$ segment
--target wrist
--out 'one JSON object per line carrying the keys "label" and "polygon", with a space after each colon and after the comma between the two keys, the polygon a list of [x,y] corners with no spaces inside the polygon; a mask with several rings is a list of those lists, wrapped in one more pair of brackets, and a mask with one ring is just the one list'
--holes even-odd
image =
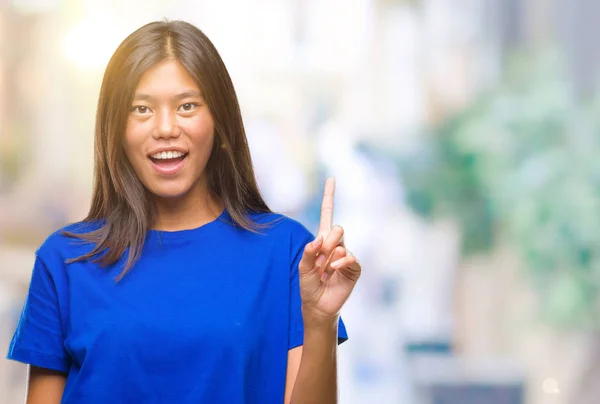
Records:
{"label": "wrist", "polygon": [[325,313],[318,309],[307,305],[302,305],[302,313],[304,324],[305,329],[308,328],[329,329],[333,327],[337,328],[339,320],[339,314],[331,314]]}

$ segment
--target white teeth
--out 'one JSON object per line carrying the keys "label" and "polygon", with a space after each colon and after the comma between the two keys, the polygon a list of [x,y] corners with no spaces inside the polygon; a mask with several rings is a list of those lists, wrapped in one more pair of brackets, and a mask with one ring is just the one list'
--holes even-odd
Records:
{"label": "white teeth", "polygon": [[154,159],[171,159],[178,158],[186,154],[178,151],[164,151],[155,154],[151,156]]}

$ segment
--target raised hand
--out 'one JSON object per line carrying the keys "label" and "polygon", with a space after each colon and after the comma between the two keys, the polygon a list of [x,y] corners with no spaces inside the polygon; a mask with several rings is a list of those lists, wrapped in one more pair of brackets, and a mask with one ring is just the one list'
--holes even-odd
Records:
{"label": "raised hand", "polygon": [[300,288],[304,313],[330,317],[338,316],[342,306],[346,302],[361,274],[361,266],[356,257],[345,248],[343,240],[344,229],[337,225],[332,227],[334,207],[335,182],[332,177],[326,181],[321,209],[320,225],[316,239],[306,245],[299,267],[300,283]]}

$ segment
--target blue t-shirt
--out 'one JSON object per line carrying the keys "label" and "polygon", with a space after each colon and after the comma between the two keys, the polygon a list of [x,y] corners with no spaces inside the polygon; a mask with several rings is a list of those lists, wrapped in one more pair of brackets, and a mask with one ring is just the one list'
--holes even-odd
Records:
{"label": "blue t-shirt", "polygon": [[[105,268],[87,261],[66,264],[65,260],[90,252],[91,246],[57,232],[50,236],[37,251],[30,287],[21,317],[9,349],[7,358],[68,373],[62,403],[106,404],[157,403],[266,404],[283,402],[288,350],[302,344],[304,336],[298,278],[298,266],[305,245],[315,237],[299,223],[284,216],[273,214],[251,215],[256,222],[265,223],[280,219],[258,234],[229,225],[231,218],[225,210],[216,220],[196,229],[172,232],[150,230],[139,261],[121,281],[115,283],[115,278],[122,270],[126,256],[114,265]],[[81,232],[91,230],[99,225],[81,223],[65,227],[69,231]],[[348,338],[341,319],[339,325],[339,343]]]}

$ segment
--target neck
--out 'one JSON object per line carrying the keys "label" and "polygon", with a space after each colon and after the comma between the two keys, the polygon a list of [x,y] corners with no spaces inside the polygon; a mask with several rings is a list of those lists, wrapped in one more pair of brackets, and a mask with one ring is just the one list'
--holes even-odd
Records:
{"label": "neck", "polygon": [[199,184],[182,197],[172,198],[156,198],[157,213],[156,220],[152,228],[156,230],[171,231],[187,230],[196,228],[213,221],[222,213],[223,207],[222,203],[211,197],[206,184]]}

